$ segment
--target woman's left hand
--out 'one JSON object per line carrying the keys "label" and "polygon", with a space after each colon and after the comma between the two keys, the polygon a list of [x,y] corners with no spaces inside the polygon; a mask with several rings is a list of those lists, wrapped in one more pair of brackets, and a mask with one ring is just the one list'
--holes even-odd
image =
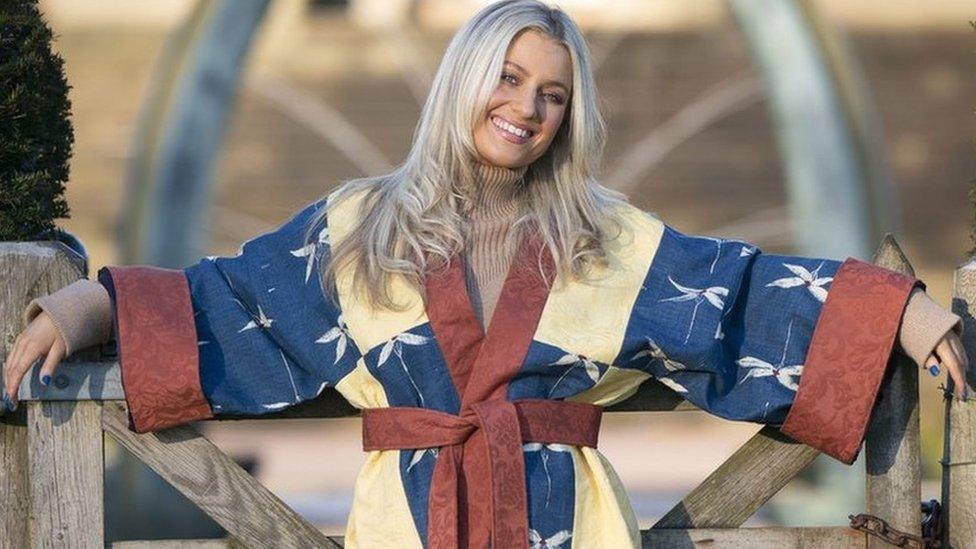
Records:
{"label": "woman's left hand", "polygon": [[924,366],[930,373],[937,376],[941,368],[945,368],[953,381],[955,394],[958,400],[966,400],[968,396],[968,390],[966,382],[966,376],[969,364],[969,359],[960,339],[955,331],[949,331],[939,342],[926,360]]}

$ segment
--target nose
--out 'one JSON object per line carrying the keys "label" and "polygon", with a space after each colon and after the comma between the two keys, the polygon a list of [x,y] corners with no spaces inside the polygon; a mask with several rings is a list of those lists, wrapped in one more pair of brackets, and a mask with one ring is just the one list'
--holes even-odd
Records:
{"label": "nose", "polygon": [[521,93],[512,101],[512,105],[514,112],[523,118],[533,120],[538,116],[538,104],[537,106],[538,97],[534,92],[526,91]]}

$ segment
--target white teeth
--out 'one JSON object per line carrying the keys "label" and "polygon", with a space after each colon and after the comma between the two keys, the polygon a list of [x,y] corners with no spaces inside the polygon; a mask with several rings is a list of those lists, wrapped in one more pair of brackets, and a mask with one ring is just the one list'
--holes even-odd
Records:
{"label": "white teeth", "polygon": [[508,132],[520,137],[525,138],[530,137],[533,133],[516,127],[498,118],[492,118],[493,123],[498,127]]}

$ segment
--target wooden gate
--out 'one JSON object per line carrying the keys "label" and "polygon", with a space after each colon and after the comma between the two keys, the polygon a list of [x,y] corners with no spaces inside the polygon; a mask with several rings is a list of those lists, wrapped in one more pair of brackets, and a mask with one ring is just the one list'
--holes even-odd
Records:
{"label": "wooden gate", "polygon": [[[50,386],[42,389],[35,369],[22,385],[19,396],[23,404],[16,413],[3,416],[0,429],[0,545],[7,547],[103,547],[103,433],[107,433],[191,500],[231,534],[228,540],[114,542],[114,548],[233,547],[343,547],[342,537],[326,537],[243,470],[191,425],[140,435],[129,430],[118,365],[81,352],[59,369]],[[777,428],[766,425],[653,526],[642,532],[643,547],[881,547],[885,543],[847,527],[739,528],[754,512],[816,458],[818,452],[781,434]],[[867,477],[866,512],[880,517],[899,530],[920,534],[920,494],[918,368],[908,359],[896,354],[868,429],[865,452]],[[19,315],[29,300],[61,287],[84,275],[56,246],[40,243],[0,243],[0,278],[6,281],[0,299],[0,326],[4,354],[23,325]],[[948,508],[959,532],[973,533],[974,471],[956,451],[952,477],[945,475],[953,496]],[[685,411],[698,409],[661,384],[649,379],[632,398],[607,410],[616,413],[631,411]],[[315,400],[258,419],[347,417],[358,414],[337,393],[328,391]],[[912,269],[894,240],[888,237],[875,255],[875,263],[907,274]],[[972,413],[971,407],[947,410],[956,431]],[[976,294],[976,276],[968,271],[960,295]],[[967,299],[956,299],[954,308],[972,324]],[[973,327],[967,325],[967,349],[975,357]],[[964,452],[972,449],[976,437],[970,432]],[[963,547],[973,542],[960,537],[952,546]]]}

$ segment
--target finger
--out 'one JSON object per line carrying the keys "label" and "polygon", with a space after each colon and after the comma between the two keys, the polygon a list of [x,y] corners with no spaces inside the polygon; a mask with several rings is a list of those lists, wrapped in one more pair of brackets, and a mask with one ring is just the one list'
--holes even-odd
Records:
{"label": "finger", "polygon": [[9,395],[15,379],[18,365],[24,353],[25,344],[23,339],[19,339],[12,350],[4,366],[4,380],[3,384],[4,390],[4,396]]}
{"label": "finger", "polygon": [[949,338],[949,342],[960,362],[961,376],[963,380],[963,396],[964,400],[968,399],[969,393],[969,386],[970,366],[968,356],[962,343],[957,334],[951,332],[951,337]]}
{"label": "finger", "polygon": [[7,397],[6,382],[10,377],[11,368],[16,354],[19,341],[15,340],[14,344],[11,347],[4,361],[2,373],[3,375],[3,390],[2,394],[3,400],[0,404],[0,416],[8,410],[7,402],[10,400]]}
{"label": "finger", "polygon": [[931,354],[925,361],[922,367],[927,370],[933,377],[937,377],[940,372],[940,363],[938,359],[935,354]]}
{"label": "finger", "polygon": [[954,393],[959,400],[964,400],[965,381],[960,360],[956,355],[947,339],[942,339],[936,347],[936,352],[941,359],[954,383]]}
{"label": "finger", "polygon": [[47,355],[39,373],[41,383],[45,386],[49,385],[51,379],[59,364],[65,355],[65,347],[59,341],[55,342],[51,349]]}
{"label": "finger", "polygon": [[7,379],[7,373],[16,353],[18,345],[18,341],[16,339],[10,348],[7,353],[5,357],[2,369],[4,379]]}
{"label": "finger", "polygon": [[23,348],[23,338],[18,337],[10,351],[5,362],[3,371],[4,375],[4,380],[8,379],[11,374],[13,365],[15,364]]}
{"label": "finger", "polygon": [[21,336],[19,334],[15,339],[7,353],[4,363],[3,367],[3,371],[6,372],[8,366],[11,362],[22,340]]}
{"label": "finger", "polygon": [[957,356],[959,356],[963,366],[968,371],[970,367],[969,358],[964,346],[957,334],[951,332],[949,339],[950,344],[956,352]]}
{"label": "finger", "polygon": [[11,406],[7,408],[11,410],[16,409],[18,403],[17,396],[18,390],[22,380],[26,372],[30,367],[42,354],[33,347],[30,347],[21,353],[16,363],[12,365],[9,379],[5,379],[5,389]]}

